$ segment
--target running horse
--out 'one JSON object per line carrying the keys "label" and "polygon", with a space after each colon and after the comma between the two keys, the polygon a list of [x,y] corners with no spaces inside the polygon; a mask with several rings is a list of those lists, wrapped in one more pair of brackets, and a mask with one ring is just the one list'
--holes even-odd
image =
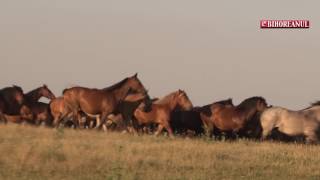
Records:
{"label": "running horse", "polygon": [[[137,93],[132,93],[134,94],[129,94],[124,100],[120,102],[115,113],[116,114],[112,116],[108,116],[108,119],[112,119],[110,120],[116,119],[114,123],[117,124],[120,120],[124,125],[126,128],[127,126],[129,121],[130,123],[133,115],[133,112],[144,99],[147,98],[145,94]],[[59,97],[50,101],[50,107],[51,113],[54,119],[53,122],[53,126],[56,127],[62,122],[66,123],[63,120],[67,118],[71,118],[72,116],[72,111],[66,107],[63,97]],[[81,119],[85,118],[85,122],[84,124],[91,128],[95,122],[96,119],[88,116],[82,112],[79,112],[79,116],[78,119],[81,118]]]}
{"label": "running horse", "polygon": [[269,108],[262,113],[260,120],[262,128],[262,140],[266,139],[270,135],[272,134],[273,130],[275,130],[286,138],[295,139],[302,136],[307,143],[319,143],[320,127],[320,100],[319,102],[314,103],[309,107],[303,110],[295,111],[280,107],[273,107]]}
{"label": "running horse", "polygon": [[190,110],[194,107],[192,103],[185,92],[180,89],[174,92],[173,92],[159,100],[151,104],[151,110],[149,111],[145,111],[145,107],[143,102],[136,110],[135,109],[134,116],[136,120],[136,124],[140,126],[142,125],[146,125],[153,124],[153,123],[158,124],[158,128],[155,135],[159,135],[162,131],[164,127],[168,132],[170,137],[173,137],[173,132],[170,124],[171,118],[171,113],[177,108],[179,108],[183,110]]}
{"label": "running horse", "polygon": [[213,107],[213,112],[211,116],[206,118],[205,122],[211,124],[213,127],[214,134],[219,137],[223,133],[227,133],[227,137],[234,137],[234,135],[239,135],[239,132],[245,128],[252,119],[256,117],[257,114],[263,112],[267,107],[267,103],[265,99],[261,97],[252,97],[243,101],[237,106],[230,105],[216,104],[214,108]]}
{"label": "running horse", "polygon": [[44,85],[33,90],[32,90],[24,95],[25,101],[25,105],[29,107],[34,116],[34,121],[33,123],[37,125],[41,124],[42,122],[46,122],[48,126],[49,124],[49,122],[48,121],[52,119],[51,116],[50,111],[49,104],[41,102],[39,102],[39,99],[42,97],[48,98],[48,99],[52,100],[56,98],[55,96],[47,86],[47,85],[44,84]]}
{"label": "running horse", "polygon": [[101,89],[94,89],[82,87],[74,87],[67,89],[63,90],[63,97],[65,105],[72,111],[73,117],[73,121],[76,128],[78,127],[79,117],[80,110],[89,116],[97,117],[97,123],[96,128],[101,128],[105,123],[108,116],[116,111],[119,104],[121,102],[125,99],[128,94],[133,93],[138,93],[147,94],[147,91],[139,79],[136,74],[131,77],[128,77],[117,83],[107,88]]}
{"label": "running horse", "polygon": [[196,111],[200,113],[200,117],[207,135],[210,137],[212,137],[214,128],[213,122],[212,117],[213,119],[213,114],[215,111],[216,107],[221,106],[225,106],[232,107],[234,106],[231,98],[228,99],[219,101],[218,101],[204,106],[195,108]]}
{"label": "running horse", "polygon": [[3,120],[6,124],[7,120],[5,117],[5,113],[7,115],[19,115],[20,113],[20,109],[22,105],[24,102],[24,97],[22,88],[18,86],[14,85],[11,87],[7,87],[0,90],[0,120]]}

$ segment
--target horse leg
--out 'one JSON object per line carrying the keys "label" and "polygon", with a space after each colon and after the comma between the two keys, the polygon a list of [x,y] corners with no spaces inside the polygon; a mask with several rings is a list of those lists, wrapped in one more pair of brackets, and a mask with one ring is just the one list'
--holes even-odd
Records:
{"label": "horse leg", "polygon": [[155,134],[157,136],[161,133],[164,127],[164,126],[160,124],[159,123],[158,128]]}
{"label": "horse leg", "polygon": [[272,131],[274,127],[270,125],[266,127],[262,127],[262,133],[261,140],[266,140],[268,136]]}
{"label": "horse leg", "polygon": [[318,139],[316,131],[312,129],[309,130],[308,128],[304,133],[306,137],[306,143],[309,144],[314,144],[318,142]]}
{"label": "horse leg", "polygon": [[97,116],[96,117],[96,124],[95,129],[100,127],[101,123],[102,115],[101,116],[99,115]]}
{"label": "horse leg", "polygon": [[164,123],[164,126],[166,130],[167,130],[170,137],[173,138],[174,137],[173,134],[172,128],[171,128],[169,123]]}
{"label": "horse leg", "polygon": [[[96,127],[94,128],[98,129],[96,128],[100,129],[103,128],[105,132],[107,128],[105,127],[104,127],[106,123],[107,118],[109,114],[105,113],[102,113],[99,120],[97,117],[97,122]],[[98,122],[98,121],[102,121],[100,122]]]}
{"label": "horse leg", "polygon": [[218,128],[214,127],[213,126],[211,133],[210,134],[210,138],[213,137],[214,137],[215,140],[222,140],[222,133]]}
{"label": "horse leg", "polygon": [[72,121],[74,125],[74,127],[76,130],[79,126],[79,118],[78,120],[79,115],[77,114],[79,114],[78,110],[74,111],[73,112],[73,117]]}
{"label": "horse leg", "polygon": [[62,118],[60,117],[63,116],[59,113],[60,114],[55,114],[53,115],[54,119],[53,122],[53,126],[57,128],[59,125]]}
{"label": "horse leg", "polygon": [[6,124],[7,124],[7,120],[5,116],[1,111],[0,113],[0,120],[4,122]]}

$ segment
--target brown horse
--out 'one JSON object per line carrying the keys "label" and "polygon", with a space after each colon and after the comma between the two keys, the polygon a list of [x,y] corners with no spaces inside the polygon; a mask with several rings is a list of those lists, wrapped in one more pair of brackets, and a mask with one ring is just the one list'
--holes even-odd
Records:
{"label": "brown horse", "polygon": [[139,108],[134,111],[134,116],[138,125],[146,125],[151,124],[153,123],[158,124],[158,129],[156,133],[156,135],[160,134],[164,127],[172,138],[173,134],[171,126],[170,127],[171,113],[172,111],[177,108],[181,108],[183,110],[189,110],[193,108],[192,102],[189,99],[186,93],[183,91],[179,89],[179,90],[172,93],[159,100],[154,102],[151,106],[151,111],[146,112],[145,113],[143,104],[138,107]]}
{"label": "brown horse", "polygon": [[101,89],[93,89],[82,87],[74,87],[63,91],[63,97],[67,107],[71,110],[74,117],[73,120],[76,128],[78,125],[78,112],[81,111],[85,113],[90,116],[98,116],[96,129],[101,127],[105,123],[107,116],[115,112],[119,104],[126,96],[132,92],[137,93],[143,93],[147,94],[147,92],[143,85],[138,78],[136,74],[131,77],[126,78],[118,83],[114,85],[107,88]]}
{"label": "brown horse", "polygon": [[200,117],[203,124],[205,130],[207,134],[211,137],[213,134],[213,132],[214,126],[212,122],[213,114],[214,113],[216,108],[219,106],[233,107],[234,106],[231,98],[225,100],[223,100],[216,102],[200,107],[193,108],[196,109],[194,110],[200,113]]}
{"label": "brown horse", "polygon": [[[120,114],[116,116],[112,116],[111,120],[112,119],[114,119],[113,117],[117,117],[115,122],[117,125],[120,120],[121,118],[123,122],[120,122],[125,124],[124,126],[126,127],[128,121],[130,121],[132,117],[133,113],[133,112],[137,107],[146,97],[146,95],[141,93],[132,93],[134,94],[129,94],[124,100],[120,102],[117,108],[116,112]],[[71,118],[72,114],[72,111],[66,107],[63,97],[59,97],[55,99],[53,99],[50,103],[50,107],[51,113],[54,119],[52,124],[56,127],[61,123],[64,118]],[[95,123],[95,118],[89,117],[85,114],[83,112],[79,112],[79,114],[83,120],[84,117],[86,122],[82,123],[84,124],[90,128]],[[109,116],[108,119],[110,119]],[[120,115],[121,117],[118,116]]]}
{"label": "brown horse", "polygon": [[213,110],[212,116],[209,119],[209,123],[211,123],[215,129],[214,130],[216,135],[222,135],[219,133],[224,132],[228,134],[228,136],[232,137],[236,134],[241,130],[246,127],[247,123],[255,117],[257,113],[261,113],[263,111],[267,108],[267,104],[265,99],[261,97],[252,97],[247,99],[242,102],[237,106],[226,105],[218,104]]}
{"label": "brown horse", "polygon": [[39,102],[39,100],[41,97],[45,97],[51,100],[56,98],[55,97],[55,96],[50,90],[47,86],[48,85],[44,85],[42,86],[37,88],[25,94],[25,105],[27,105],[30,109],[34,116],[34,123],[38,125],[42,123],[42,122],[46,122],[47,125],[49,125],[51,118],[50,110],[49,108],[49,104],[41,102]]}
{"label": "brown horse", "polygon": [[20,109],[24,101],[24,97],[22,88],[14,85],[15,86],[9,87],[7,87],[0,90],[0,120],[2,120],[6,123],[7,122],[5,116],[5,114],[10,115],[19,115],[20,113]]}
{"label": "brown horse", "polygon": [[33,90],[25,94],[25,100],[28,102],[38,102],[41,97],[45,97],[51,100],[55,98],[55,96],[47,86],[47,85],[44,84],[44,85]]}
{"label": "brown horse", "polygon": [[233,99],[229,99],[217,102],[205,106],[199,107],[195,107],[192,109],[188,111],[174,111],[171,115],[171,126],[175,133],[184,134],[188,132],[192,132],[196,135],[200,135],[204,134],[208,127],[208,123],[205,122],[207,116],[211,116],[214,108],[216,104],[228,105],[232,105],[233,107],[232,100]]}

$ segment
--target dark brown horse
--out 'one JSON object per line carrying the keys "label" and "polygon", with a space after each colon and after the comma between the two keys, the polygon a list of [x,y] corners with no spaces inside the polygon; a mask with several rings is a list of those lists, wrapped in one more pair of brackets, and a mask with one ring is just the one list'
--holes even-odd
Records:
{"label": "dark brown horse", "polygon": [[209,135],[211,138],[213,132],[214,126],[212,122],[213,114],[215,111],[216,107],[221,106],[233,107],[234,106],[231,98],[228,99],[224,100],[223,100],[206,105],[205,106],[199,107],[194,108],[194,110],[200,113],[200,117],[203,124],[204,128],[206,132],[205,133]]}
{"label": "dark brown horse", "polygon": [[125,99],[128,94],[133,93],[147,93],[147,92],[143,85],[138,78],[136,74],[131,77],[126,78],[118,83],[114,85],[107,88],[101,89],[93,89],[82,87],[74,87],[63,91],[63,97],[67,107],[71,110],[74,117],[73,120],[76,128],[78,125],[78,112],[81,111],[85,113],[90,116],[97,116],[98,114],[97,124],[96,128],[101,127],[105,122],[108,116],[116,111],[118,106],[121,101]]}
{"label": "dark brown horse", "polygon": [[160,134],[164,128],[166,129],[171,137],[173,136],[173,132],[171,126],[170,127],[171,114],[173,110],[177,108],[181,108],[183,110],[189,110],[193,108],[192,102],[189,99],[187,95],[184,91],[180,90],[170,93],[170,94],[159,100],[154,102],[151,106],[151,111],[146,112],[144,108],[143,104],[136,109],[134,113],[135,118],[137,123],[139,126],[144,125],[152,124],[153,123],[158,124],[158,129],[156,133],[156,135]]}
{"label": "dark brown horse", "polygon": [[216,104],[228,105],[232,105],[233,107],[232,100],[233,99],[229,99],[217,102],[207,105],[200,107],[195,107],[192,109],[188,111],[182,111],[178,110],[173,112],[171,115],[171,124],[173,131],[180,134],[184,134],[188,132],[192,132],[196,135],[201,135],[205,133],[207,129],[208,123],[204,124],[205,122],[202,120],[201,116],[205,116],[203,119],[207,116],[211,116],[214,108]]}
{"label": "dark brown horse", "polygon": [[186,134],[191,131],[196,135],[198,136],[204,133],[204,130],[203,123],[200,116],[200,112],[197,111],[193,109],[192,109],[188,111],[175,111],[171,113],[171,119],[170,124],[174,132],[180,134]]}
{"label": "dark brown horse", "polygon": [[33,114],[34,118],[34,124],[40,125],[42,122],[46,122],[47,125],[49,125],[52,118],[50,112],[49,104],[41,102],[39,102],[39,100],[41,97],[45,97],[51,100],[56,98],[55,97],[55,96],[47,86],[48,85],[44,85],[42,86],[37,88],[25,94],[25,105],[27,105],[30,109]]}
{"label": "dark brown horse", "polygon": [[43,97],[47,98],[51,100],[55,98],[55,96],[47,86],[47,85],[44,84],[44,85],[33,90],[32,90],[29,92],[25,94],[25,98],[26,102],[38,102],[41,97]]}
{"label": "dark brown horse", "polygon": [[9,87],[7,87],[0,90],[0,120],[3,120],[6,124],[6,119],[4,115],[6,114],[9,115],[19,115],[21,106],[22,105],[24,101],[24,97],[22,88],[14,85],[15,86]]}
{"label": "dark brown horse", "polygon": [[220,135],[221,132],[227,133],[230,137],[234,136],[236,134],[241,130],[247,126],[247,123],[255,117],[257,113],[260,113],[267,108],[267,104],[265,99],[261,97],[252,97],[247,99],[242,102],[237,106],[226,105],[218,104],[213,108],[213,111],[212,116],[209,117],[207,116],[206,122],[212,124],[214,128],[215,134],[216,135]]}

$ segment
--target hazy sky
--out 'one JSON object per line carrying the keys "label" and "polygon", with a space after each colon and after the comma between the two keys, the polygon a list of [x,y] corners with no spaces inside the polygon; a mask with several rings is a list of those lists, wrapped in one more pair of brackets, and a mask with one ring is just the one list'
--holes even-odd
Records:
{"label": "hazy sky", "polygon": [[[179,88],[186,90],[194,105],[204,105],[215,101],[232,97],[235,104],[248,97],[256,95],[264,96],[270,104],[283,106],[294,109],[303,108],[313,101],[320,99],[320,4],[320,0],[298,1],[289,0],[283,1],[274,0],[264,1],[251,0],[235,1],[214,1],[162,0],[158,1],[146,0],[89,0],[0,0],[0,87],[16,84],[21,85],[26,92],[45,83],[59,96],[63,88],[75,85],[103,88],[137,72],[144,85],[148,88],[151,96],[162,96]],[[311,29],[278,29],[268,30],[259,28],[259,19],[308,19],[311,23]]]}

